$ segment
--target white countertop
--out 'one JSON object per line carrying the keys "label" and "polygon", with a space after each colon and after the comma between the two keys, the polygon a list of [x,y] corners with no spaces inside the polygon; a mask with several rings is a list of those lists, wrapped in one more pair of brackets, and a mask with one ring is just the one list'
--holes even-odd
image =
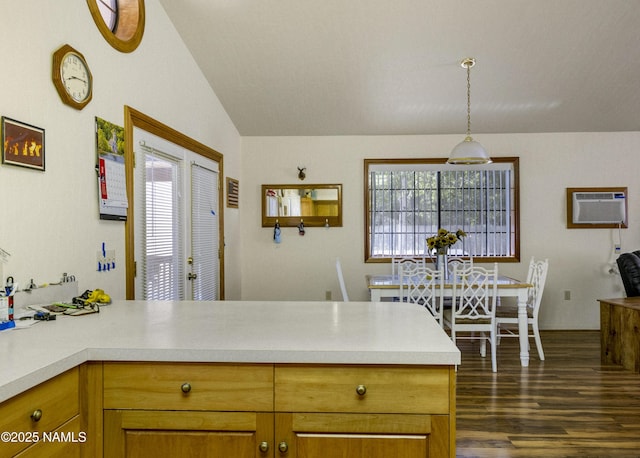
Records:
{"label": "white countertop", "polygon": [[0,402],[86,361],[165,361],[188,362],[362,364],[460,365],[460,351],[425,309],[414,304],[358,302],[284,302],[238,301],[197,302],[121,301],[102,307],[100,313],[81,316],[59,316],[56,321],[40,322],[28,328],[0,331]]}

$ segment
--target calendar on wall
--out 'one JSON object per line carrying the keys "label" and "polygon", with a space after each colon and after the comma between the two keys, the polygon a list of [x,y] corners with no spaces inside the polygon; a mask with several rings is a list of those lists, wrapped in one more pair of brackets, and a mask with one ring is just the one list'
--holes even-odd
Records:
{"label": "calendar on wall", "polygon": [[96,139],[99,205],[100,219],[126,221],[128,204],[126,189],[124,153],[124,129],[100,118],[96,117]]}

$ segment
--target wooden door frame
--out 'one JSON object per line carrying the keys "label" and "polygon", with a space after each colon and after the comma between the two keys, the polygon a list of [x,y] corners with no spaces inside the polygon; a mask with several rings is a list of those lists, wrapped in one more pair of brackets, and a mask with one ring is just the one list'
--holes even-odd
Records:
{"label": "wooden door frame", "polygon": [[[134,249],[134,163],[135,162],[133,145],[134,139],[134,128],[141,129],[218,163],[219,169],[219,189],[222,194],[223,164],[223,155],[211,148],[160,122],[130,107],[125,105],[124,110],[125,150],[125,171],[127,194],[129,205],[127,211],[127,219],[125,223],[126,289],[126,300],[135,300],[135,287],[136,267]],[[224,199],[219,197],[218,202],[219,228],[219,252],[220,272],[219,299],[223,301],[225,297],[224,264]]]}

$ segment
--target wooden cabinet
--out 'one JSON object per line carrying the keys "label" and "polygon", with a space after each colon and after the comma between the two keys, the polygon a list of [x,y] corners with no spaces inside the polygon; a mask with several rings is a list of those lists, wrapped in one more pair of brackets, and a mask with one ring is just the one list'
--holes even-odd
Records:
{"label": "wooden cabinet", "polygon": [[316,216],[315,214],[315,210],[313,202],[311,198],[307,197],[302,197],[300,200],[300,215],[303,217]]}
{"label": "wooden cabinet", "polygon": [[104,418],[105,430],[104,457],[141,457],[158,456],[181,457],[196,456],[227,457],[262,457],[261,444],[266,444],[267,451],[273,436],[273,413],[247,412],[168,411],[150,410],[118,410],[105,410]]}
{"label": "wooden cabinet", "polygon": [[5,431],[45,433],[59,440],[30,442],[5,442],[0,449],[0,457],[84,457],[193,456],[220,456],[256,458],[391,458],[455,457],[455,371],[449,366],[380,366],[293,364],[240,364],[91,362],[79,366],[0,404],[0,417]]}
{"label": "wooden cabinet", "polygon": [[179,363],[104,363],[104,456],[194,456],[197,450],[207,450],[207,456],[223,456],[264,458],[323,457],[401,458],[455,456],[455,374],[450,367],[323,365],[243,365]]}
{"label": "wooden cabinet", "polygon": [[43,433],[50,433],[71,419],[78,416],[80,411],[78,391],[79,381],[79,369],[75,368],[68,371],[19,395],[0,404],[0,416],[3,426],[2,430],[15,435],[10,441],[3,441],[0,451],[0,457],[12,456],[18,452],[40,441]]}
{"label": "wooden cabinet", "polygon": [[267,456],[260,450],[266,448],[268,454],[273,436],[273,365],[249,365],[184,363],[119,363],[105,362],[104,367],[104,449],[105,457],[198,456],[197,450],[207,450],[206,456],[253,457]]}
{"label": "wooden cabinet", "polygon": [[309,412],[388,413],[401,413],[420,414],[425,413],[448,414],[450,405],[449,394],[449,368],[443,367],[373,366],[335,365],[278,365],[275,369],[275,411]]}
{"label": "wooden cabinet", "polygon": [[640,297],[600,299],[601,333],[601,363],[622,365],[625,369],[636,372],[640,372],[640,335],[638,331],[640,327]]}
{"label": "wooden cabinet", "polygon": [[263,365],[239,364],[171,363],[154,363],[104,362],[104,409],[184,410],[221,411],[273,411],[273,366],[268,364]]}
{"label": "wooden cabinet", "polygon": [[338,216],[339,210],[338,201],[328,200],[318,200],[314,202],[315,216],[329,216],[333,217],[334,216]]}
{"label": "wooden cabinet", "polygon": [[339,215],[339,202],[336,200],[313,200],[307,197],[300,198],[301,213],[302,217],[309,217],[313,216],[324,217],[334,217]]}
{"label": "wooden cabinet", "polygon": [[92,390],[101,390],[101,373],[98,367],[92,363],[87,363],[69,370],[14,397],[0,404],[0,418],[2,422],[2,430],[14,436],[3,441],[0,450],[0,457],[18,456],[23,457],[63,457],[100,456],[102,445],[102,426],[100,421],[102,409],[100,402],[101,395]]}
{"label": "wooden cabinet", "polygon": [[349,456],[355,458],[386,458],[390,457],[415,458],[454,456],[454,404],[452,370],[445,367],[333,366],[276,366],[275,374],[276,445],[282,456],[301,458],[328,458]]}
{"label": "wooden cabinet", "polygon": [[450,456],[447,447],[437,448],[431,444],[431,437],[437,432],[432,429],[433,417],[428,415],[357,414],[277,413],[276,418],[276,444],[279,453],[284,450],[281,456],[304,458],[336,458],[340,457],[359,458],[417,458]]}
{"label": "wooden cabinet", "polygon": [[78,458],[82,456],[94,456],[82,453],[83,448],[80,444],[84,443],[87,437],[81,426],[80,416],[74,416],[73,418],[58,428],[51,432],[52,442],[48,438],[46,442],[41,436],[39,441],[21,452],[15,457],[24,458],[34,458],[38,457],[57,458]]}

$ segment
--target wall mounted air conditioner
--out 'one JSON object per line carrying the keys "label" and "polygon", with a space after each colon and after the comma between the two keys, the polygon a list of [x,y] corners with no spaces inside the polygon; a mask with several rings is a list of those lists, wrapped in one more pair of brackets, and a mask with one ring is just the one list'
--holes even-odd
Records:
{"label": "wall mounted air conditioner", "polygon": [[596,191],[590,192],[578,191],[574,191],[572,198],[572,220],[573,224],[585,225],[596,224],[626,224],[626,192],[602,192]]}

